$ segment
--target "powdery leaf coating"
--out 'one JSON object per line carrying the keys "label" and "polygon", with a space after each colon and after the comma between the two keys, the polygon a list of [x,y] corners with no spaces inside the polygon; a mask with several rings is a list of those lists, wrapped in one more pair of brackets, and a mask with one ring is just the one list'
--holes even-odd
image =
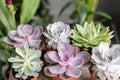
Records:
{"label": "powdery leaf coating", "polygon": [[[91,61],[93,62],[94,66],[95,67],[91,69],[96,73],[97,73],[96,75],[102,80],[107,80],[105,79],[112,80],[118,80],[120,76],[120,45],[116,45],[118,44],[112,46],[110,49],[109,46],[107,43],[103,43],[103,42],[97,47],[93,48],[92,53],[92,57],[91,55],[92,60]],[[105,77],[102,77],[103,76]]]}
{"label": "powdery leaf coating", "polygon": [[48,38],[47,42],[49,46],[53,48],[54,49],[56,49],[59,42],[69,43],[70,41],[70,39],[69,39],[71,35],[71,33],[70,26],[66,24],[62,23],[64,22],[58,21],[60,22],[56,22],[52,24],[49,24],[47,27],[47,31],[43,33],[45,37],[46,36]]}
{"label": "powdery leaf coating", "polygon": [[19,48],[17,48],[15,49],[17,53],[19,56],[11,57],[7,60],[12,63],[12,68],[15,70],[13,71],[19,72],[15,74],[16,78],[21,78],[25,79],[29,76],[32,76],[37,77],[39,73],[42,68],[43,63],[40,59],[41,54],[40,50],[29,49],[29,47],[27,44],[24,46],[24,50],[23,50]]}
{"label": "powdery leaf coating", "polygon": [[48,51],[45,55],[44,57],[45,59],[50,65],[45,68],[44,71],[47,76],[55,76],[57,75],[63,79],[67,79],[71,77],[73,77],[78,78],[81,74],[83,70],[82,67],[84,65],[89,61],[90,57],[89,53],[85,51],[81,51],[81,53],[78,48],[79,47],[76,47],[66,43],[59,43],[57,49],[58,52],[54,51]]}
{"label": "powdery leaf coating", "polygon": [[4,40],[3,41],[9,45],[10,45],[16,48],[16,47],[19,48],[23,48],[26,43],[31,47],[29,48],[38,48],[41,41],[40,36],[41,38],[42,33],[42,29],[41,29],[38,27],[33,28],[31,25],[22,25],[18,26],[17,30],[11,30],[8,35],[8,37],[4,38]]}

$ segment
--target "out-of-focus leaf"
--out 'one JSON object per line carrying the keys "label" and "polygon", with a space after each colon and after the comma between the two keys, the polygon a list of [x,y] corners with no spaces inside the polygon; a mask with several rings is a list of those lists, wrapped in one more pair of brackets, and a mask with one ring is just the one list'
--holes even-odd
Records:
{"label": "out-of-focus leaf", "polygon": [[28,23],[35,13],[38,7],[41,0],[23,0],[21,8],[20,21],[21,24],[24,24]]}
{"label": "out-of-focus leaf", "polygon": [[94,13],[100,16],[105,17],[107,19],[111,20],[113,18],[111,16],[104,12],[98,11]]}
{"label": "out-of-focus leaf", "polygon": [[[2,68],[4,64],[0,59],[0,70],[1,70],[3,69]],[[0,79],[3,80],[4,80],[3,76],[1,71],[0,72]]]}
{"label": "out-of-focus leaf", "polygon": [[59,15],[60,17],[66,9],[71,6],[72,3],[73,5],[73,1],[68,2],[65,6],[64,4],[63,8],[60,10]]}
{"label": "out-of-focus leaf", "polygon": [[5,7],[5,0],[0,0],[0,3],[4,5]]}
{"label": "out-of-focus leaf", "polygon": [[86,5],[87,3],[87,14],[88,12],[86,20],[89,22],[93,21],[94,15],[94,13],[96,10],[99,0],[87,0]]}
{"label": "out-of-focus leaf", "polygon": [[3,26],[0,20],[0,37],[5,35],[3,33],[2,31],[2,28]]}
{"label": "out-of-focus leaf", "polygon": [[9,58],[10,56],[6,53],[4,51],[0,50],[0,56],[5,58]]}
{"label": "out-of-focus leaf", "polygon": [[100,0],[87,0],[86,4],[88,4],[87,9],[88,12],[92,11],[93,13],[96,9],[97,5],[99,1]]}
{"label": "out-of-focus leaf", "polygon": [[85,21],[87,14],[87,10],[86,12],[87,6],[87,5],[83,3],[82,2],[79,14],[79,19],[78,19],[80,24],[83,24]]}
{"label": "out-of-focus leaf", "polygon": [[[43,0],[44,5],[45,4],[49,4],[49,1],[47,0]],[[42,2],[42,1],[41,0],[41,2]]]}
{"label": "out-of-focus leaf", "polygon": [[14,22],[14,20],[10,12],[7,8],[5,4],[5,0],[0,0],[0,20],[6,29],[8,31],[15,28],[16,26]]}

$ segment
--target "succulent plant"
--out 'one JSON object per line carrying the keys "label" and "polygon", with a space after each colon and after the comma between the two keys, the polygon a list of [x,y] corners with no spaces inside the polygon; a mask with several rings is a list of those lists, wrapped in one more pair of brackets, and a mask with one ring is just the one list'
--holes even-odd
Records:
{"label": "succulent plant", "polygon": [[60,22],[56,22],[52,24],[49,24],[47,27],[47,31],[43,33],[48,39],[47,41],[48,45],[54,49],[58,48],[57,47],[57,44],[60,42],[69,43],[70,41],[70,39],[69,39],[71,35],[71,33],[70,26],[66,24],[62,23],[64,22],[58,21]]}
{"label": "succulent plant", "polygon": [[109,46],[107,43],[103,43],[103,42],[97,47],[93,48],[92,53],[91,59],[93,60],[91,60],[95,66],[92,68],[93,72],[97,74],[96,75],[101,79],[99,80],[119,80],[120,74],[120,45],[116,45],[118,44],[112,46],[110,49]]}
{"label": "succulent plant", "polygon": [[12,68],[13,68],[15,72],[17,72],[15,76],[17,77],[15,78],[21,78],[25,79],[29,76],[33,76],[34,77],[38,76],[38,71],[39,73],[43,64],[41,60],[40,59],[41,54],[40,50],[29,49],[29,48],[28,44],[25,44],[24,49],[25,50],[18,48],[15,49],[15,50],[18,55],[19,56],[11,57],[7,60],[12,63]]}
{"label": "succulent plant", "polygon": [[41,38],[42,33],[42,29],[41,29],[38,27],[33,28],[31,25],[21,25],[19,26],[18,26],[17,30],[11,30],[8,35],[8,37],[4,38],[4,40],[3,41],[9,45],[14,46],[16,49],[16,47],[19,48],[23,48],[26,43],[32,48],[38,48],[41,41],[40,36]]}
{"label": "succulent plant", "polygon": [[71,35],[73,44],[79,47],[86,49],[92,48],[96,46],[97,46],[102,42],[110,43],[111,41],[109,40],[113,37],[112,33],[114,32],[110,32],[110,31],[109,27],[105,27],[107,28],[101,26],[100,24],[95,25],[93,22],[89,23],[85,22],[83,26],[78,24],[76,26],[72,31],[72,37]]}
{"label": "succulent plant", "polygon": [[[73,77],[78,78],[81,74],[83,70],[82,66],[83,67],[84,66],[85,68],[85,64],[87,64],[88,60],[89,62],[90,57],[89,53],[85,51],[81,51],[81,53],[78,48],[78,47],[73,46],[67,43],[59,43],[57,49],[58,52],[54,51],[48,51],[45,55],[44,57],[46,61],[50,64],[49,66],[45,67],[44,71],[47,76],[55,76],[57,75],[64,80],[65,78],[65,80],[71,77]],[[86,66],[87,69],[87,65]]]}

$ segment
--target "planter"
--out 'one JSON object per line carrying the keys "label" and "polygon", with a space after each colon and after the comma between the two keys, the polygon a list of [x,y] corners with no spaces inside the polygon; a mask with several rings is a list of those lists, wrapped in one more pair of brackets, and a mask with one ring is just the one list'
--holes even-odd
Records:
{"label": "planter", "polygon": [[1,73],[2,71],[2,75],[5,80],[8,80],[9,76],[9,74],[11,67],[7,65],[4,65],[2,68]]}
{"label": "planter", "polygon": [[[30,79],[32,80],[38,80],[38,78],[36,77],[34,78]],[[15,80],[19,80],[15,78],[15,77],[11,80]]]}
{"label": "planter", "polygon": [[37,79],[39,78],[36,77],[32,78],[32,80],[39,80]]}
{"label": "planter", "polygon": [[[19,79],[15,78],[15,74],[13,70],[11,70],[9,78],[9,80],[22,80],[24,79]],[[39,80],[38,77],[28,77],[30,78],[25,80]]]}
{"label": "planter", "polygon": [[[64,80],[60,78],[61,77],[56,76],[51,79],[53,80]],[[76,80],[76,78],[72,77],[67,80]]]}
{"label": "planter", "polygon": [[91,80],[100,80],[98,78],[91,74]]}
{"label": "planter", "polygon": [[91,80],[100,80],[100,79],[92,74],[92,72],[90,72],[90,74]]}

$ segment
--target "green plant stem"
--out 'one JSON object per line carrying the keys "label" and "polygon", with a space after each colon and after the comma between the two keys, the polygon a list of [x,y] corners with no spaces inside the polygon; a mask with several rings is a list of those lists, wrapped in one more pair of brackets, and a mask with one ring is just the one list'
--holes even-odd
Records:
{"label": "green plant stem", "polygon": [[94,13],[96,10],[99,0],[86,0],[86,4],[88,4],[87,9],[87,15],[86,20],[89,22],[93,21],[94,17]]}
{"label": "green plant stem", "polygon": [[12,16],[14,23],[14,29],[16,29],[16,24],[15,15],[12,15]]}

